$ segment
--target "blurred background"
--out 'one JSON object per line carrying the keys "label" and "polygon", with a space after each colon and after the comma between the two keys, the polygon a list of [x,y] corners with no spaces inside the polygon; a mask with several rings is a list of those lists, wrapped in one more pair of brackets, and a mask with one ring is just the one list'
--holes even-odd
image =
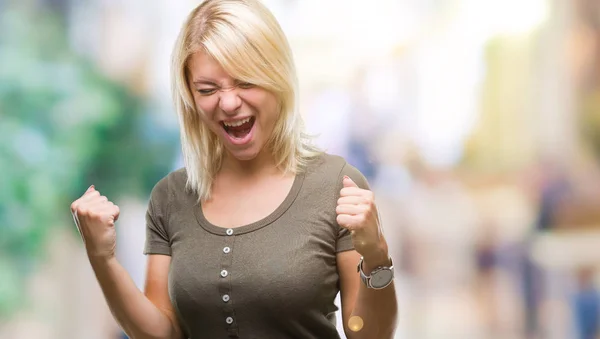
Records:
{"label": "blurred background", "polygon": [[[374,190],[395,264],[400,307],[397,338],[434,339],[484,339],[599,338],[600,188],[600,1],[596,0],[265,0],[288,36],[294,52],[301,85],[301,108],[310,131],[320,135],[319,144],[330,152],[341,155],[365,174]],[[118,225],[118,256],[140,288],[144,280],[144,214],[149,193],[156,181],[181,165],[178,128],[169,93],[169,58],[176,35],[187,13],[200,2],[189,0],[0,0],[0,339],[53,338],[115,339],[123,337],[108,311],[71,218],[68,205],[92,183],[122,208]]]}

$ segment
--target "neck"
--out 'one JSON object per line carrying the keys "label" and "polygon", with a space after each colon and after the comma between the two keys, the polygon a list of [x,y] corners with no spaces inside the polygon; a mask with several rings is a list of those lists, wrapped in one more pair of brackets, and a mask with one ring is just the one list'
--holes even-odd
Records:
{"label": "neck", "polygon": [[258,176],[265,175],[280,174],[281,170],[276,165],[275,160],[267,150],[263,150],[254,159],[248,160],[239,160],[227,153],[224,158],[219,174],[226,176],[235,176],[239,178],[252,178]]}

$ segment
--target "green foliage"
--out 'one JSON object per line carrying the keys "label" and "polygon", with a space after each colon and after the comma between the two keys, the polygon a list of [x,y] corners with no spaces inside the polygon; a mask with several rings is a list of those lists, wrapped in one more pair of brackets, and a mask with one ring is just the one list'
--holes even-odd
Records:
{"label": "green foliage", "polygon": [[69,206],[92,182],[104,194],[112,198],[124,195],[146,198],[154,184],[168,172],[177,151],[177,133],[154,126],[142,99],[104,76],[87,61],[70,51],[66,41],[67,35],[60,16],[47,11],[18,8],[0,11],[0,319],[10,314],[24,301],[24,281],[43,255],[45,238],[57,227],[69,227],[77,234],[70,218]]}

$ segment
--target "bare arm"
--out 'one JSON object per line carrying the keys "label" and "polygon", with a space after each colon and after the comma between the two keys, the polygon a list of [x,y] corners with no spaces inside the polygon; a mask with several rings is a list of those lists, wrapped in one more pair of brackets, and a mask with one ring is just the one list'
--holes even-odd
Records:
{"label": "bare arm", "polygon": [[381,230],[373,192],[367,189],[368,185],[363,181],[362,186],[366,189],[360,188],[350,177],[345,176],[336,209],[338,224],[350,231],[355,250],[342,252],[337,254],[337,263],[340,280],[341,299],[345,333],[349,339],[365,339],[369,338],[386,339],[393,338],[396,326],[397,310],[398,306],[393,282],[385,288],[377,290],[368,288],[361,281],[357,268],[361,254],[364,258],[363,267],[364,273],[368,275],[378,266],[391,266],[387,243]]}
{"label": "bare arm", "polygon": [[[361,256],[355,250],[342,252],[337,254],[337,263],[340,276],[340,282],[342,309],[342,315],[344,326],[344,331],[348,339],[359,339],[368,338],[389,339],[393,338],[396,325],[397,311],[397,303],[394,283],[381,290],[368,289],[360,280],[359,274],[357,272],[357,265]],[[363,327],[360,330],[356,331],[349,327],[349,320],[355,316],[359,316],[363,323]],[[374,265],[368,264],[366,257],[362,267],[367,275],[375,266],[390,265],[384,261]],[[374,262],[375,258],[370,261]]]}
{"label": "bare arm", "polygon": [[115,258],[98,260],[89,259],[113,316],[130,338],[134,339],[181,339],[183,336],[175,318],[173,309],[170,303],[167,290],[167,275],[171,257],[158,255],[149,255],[145,295],[139,290],[127,272]]}
{"label": "bare arm", "polygon": [[116,238],[115,223],[119,215],[119,208],[91,186],[84,194],[71,205],[71,210],[85,245],[88,257],[112,314],[124,331],[133,339],[181,339],[182,335],[175,318],[168,296],[167,280],[171,257],[159,255],[149,255],[146,289],[146,296],[139,290],[128,273],[117,260],[115,256]]}

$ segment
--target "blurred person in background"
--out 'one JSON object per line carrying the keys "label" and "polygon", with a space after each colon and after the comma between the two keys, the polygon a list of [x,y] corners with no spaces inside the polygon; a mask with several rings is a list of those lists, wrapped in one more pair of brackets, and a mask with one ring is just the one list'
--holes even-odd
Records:
{"label": "blurred person in background", "polygon": [[539,203],[535,225],[531,232],[524,241],[525,249],[522,264],[522,282],[525,312],[525,328],[528,338],[534,338],[541,335],[542,327],[540,321],[541,305],[547,292],[545,274],[544,269],[534,262],[534,260],[528,254],[532,245],[536,238],[540,233],[552,231],[557,226],[556,213],[560,206],[568,197],[570,190],[570,185],[564,168],[558,164],[551,161],[542,161],[539,194]]}
{"label": "blurred person in background", "polygon": [[173,94],[180,122],[185,168],[173,172],[157,183],[152,192],[147,212],[147,234],[145,252],[148,256],[145,292],[141,293],[115,257],[115,226],[120,209],[92,186],[70,206],[83,237],[89,259],[115,319],[130,337],[175,338],[259,337],[264,338],[340,338],[335,326],[335,296],[340,292],[344,327],[347,338],[393,338],[397,309],[392,265],[386,240],[381,231],[373,196],[363,174],[340,157],[327,154],[316,148],[304,132],[301,117],[296,108],[296,74],[288,42],[273,15],[257,0],[207,0],[192,11],[182,29],[174,50],[172,70]]}
{"label": "blurred person in background", "polygon": [[594,280],[596,269],[595,267],[590,266],[579,269],[576,275],[578,289],[573,297],[572,304],[574,311],[575,324],[577,331],[578,339],[597,339],[600,334],[600,292],[596,286]]}
{"label": "blurred person in background", "polygon": [[493,225],[488,225],[484,222],[482,227],[483,229],[476,241],[475,249],[476,273],[475,286],[478,299],[481,304],[480,308],[482,312],[483,324],[488,334],[500,333],[500,326],[497,311],[496,289],[495,283],[498,279],[497,274],[498,267],[497,248],[498,235],[495,232],[495,226],[492,221],[488,221]]}

